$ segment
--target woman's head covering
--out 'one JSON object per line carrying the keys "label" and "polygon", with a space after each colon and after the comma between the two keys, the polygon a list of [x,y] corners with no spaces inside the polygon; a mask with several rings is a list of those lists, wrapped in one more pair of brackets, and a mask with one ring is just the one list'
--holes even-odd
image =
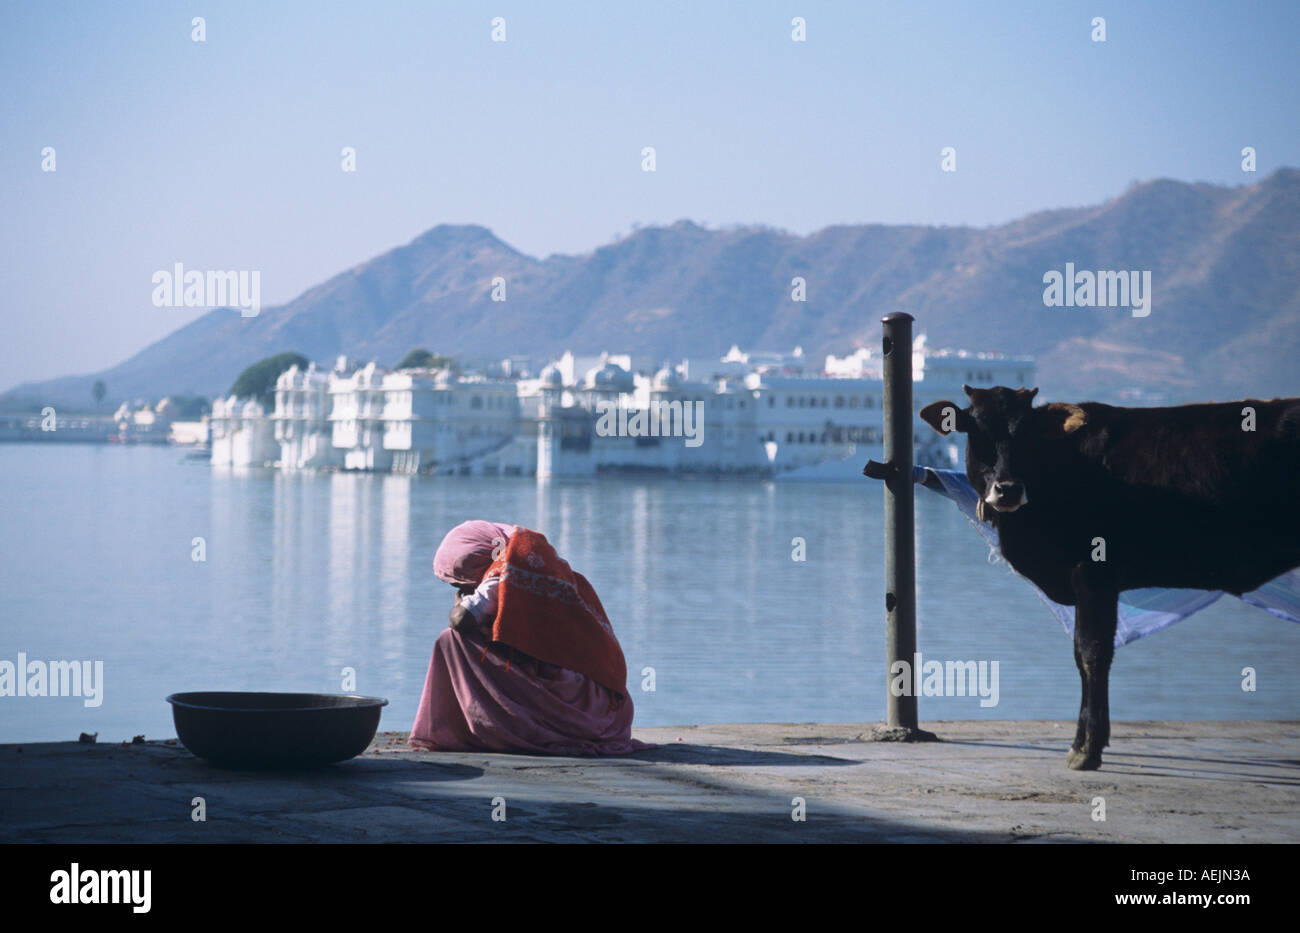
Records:
{"label": "woman's head covering", "polygon": [[433,562],[434,573],[442,580],[457,585],[478,585],[488,568],[501,551],[493,552],[507,541],[516,529],[514,525],[478,520],[470,520],[457,525],[445,536],[436,553]]}

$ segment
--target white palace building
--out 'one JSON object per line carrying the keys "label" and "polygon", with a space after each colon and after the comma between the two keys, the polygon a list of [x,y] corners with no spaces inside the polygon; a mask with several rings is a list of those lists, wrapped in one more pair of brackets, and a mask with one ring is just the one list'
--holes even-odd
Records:
{"label": "white palace building", "polygon": [[[215,401],[210,421],[211,459],[216,465],[473,475],[574,476],[626,473],[833,477],[858,475],[866,458],[881,458],[883,389],[880,350],[864,347],[845,357],[827,356],[822,367],[807,364],[800,349],[789,354],[745,353],[734,347],[722,358],[689,359],[655,369],[649,360],[608,354],[586,359],[567,353],[530,377],[527,361],[512,359],[497,366],[499,377],[423,369],[383,370],[372,363],[356,368],[341,357],[332,370],[290,368],[278,377],[273,408],[268,414],[256,400],[229,398]],[[1032,386],[1036,369],[1032,359],[997,354],[927,349],[923,334],[913,346],[915,408],[944,397],[962,402],[961,384]],[[957,448],[930,431],[916,430],[920,462],[955,464]]]}

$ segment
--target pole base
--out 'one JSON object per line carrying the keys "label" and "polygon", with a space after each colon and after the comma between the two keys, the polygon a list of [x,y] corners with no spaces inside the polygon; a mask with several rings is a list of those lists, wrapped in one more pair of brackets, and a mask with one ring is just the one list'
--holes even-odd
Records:
{"label": "pole base", "polygon": [[882,724],[874,727],[870,732],[863,735],[862,739],[867,741],[886,742],[937,742],[942,741],[936,734],[922,729],[902,726],[891,726]]}

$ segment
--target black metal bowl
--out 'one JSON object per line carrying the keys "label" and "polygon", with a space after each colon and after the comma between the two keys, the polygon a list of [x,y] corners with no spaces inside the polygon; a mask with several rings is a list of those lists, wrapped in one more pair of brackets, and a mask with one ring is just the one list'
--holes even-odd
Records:
{"label": "black metal bowl", "polygon": [[374,737],[387,699],[350,695],[249,692],[187,692],[168,695],[179,740],[193,755],[226,767],[265,768],[298,768],[318,766],[349,759],[363,752]]}

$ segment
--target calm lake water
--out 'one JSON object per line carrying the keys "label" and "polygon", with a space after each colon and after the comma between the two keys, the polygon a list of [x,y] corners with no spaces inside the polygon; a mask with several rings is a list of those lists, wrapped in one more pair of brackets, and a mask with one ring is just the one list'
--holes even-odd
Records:
{"label": "calm lake water", "polygon": [[[103,660],[105,695],[96,709],[73,697],[0,697],[0,741],[64,740],[87,730],[107,740],[175,735],[165,695],[186,690],[340,691],[343,667],[356,669],[356,691],[390,698],[381,729],[409,729],[436,634],[445,627],[452,591],[431,574],[432,555],[443,534],[461,519],[486,518],[539,528],[599,592],[627,656],[637,725],[763,721],[873,721],[884,717],[882,491],[874,481],[807,484],[665,479],[535,480],[217,471],[167,448],[0,444],[0,659]],[[948,501],[918,489],[918,642],[926,659],[999,661],[998,706],[984,708],[977,697],[921,697],[921,719],[1069,719],[1077,714],[1078,686],[1070,640],[1028,585],[988,559],[985,545]],[[1201,614],[1119,650],[1112,679],[1112,715],[1117,719],[1297,718],[1300,714],[1300,628],[1226,597]],[[1259,672],[1256,692],[1241,690],[1243,667]],[[206,562],[191,560],[195,537],[206,539]],[[806,541],[806,561],[791,560],[795,537]],[[640,689],[646,667],[654,668],[655,691]]]}

